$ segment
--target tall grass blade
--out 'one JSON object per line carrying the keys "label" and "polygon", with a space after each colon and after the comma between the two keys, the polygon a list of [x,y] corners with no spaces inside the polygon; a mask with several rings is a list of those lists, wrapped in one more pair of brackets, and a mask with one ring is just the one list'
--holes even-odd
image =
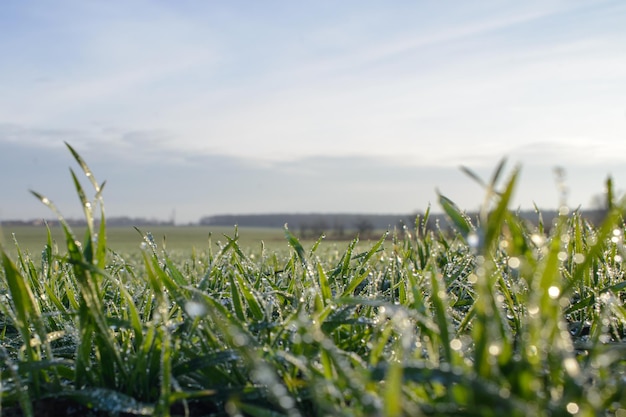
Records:
{"label": "tall grass blade", "polygon": [[452,222],[452,225],[457,228],[457,229],[465,239],[472,230],[472,226],[466,215],[462,213],[458,206],[454,203],[448,198],[440,194],[439,195],[439,202],[442,207]]}

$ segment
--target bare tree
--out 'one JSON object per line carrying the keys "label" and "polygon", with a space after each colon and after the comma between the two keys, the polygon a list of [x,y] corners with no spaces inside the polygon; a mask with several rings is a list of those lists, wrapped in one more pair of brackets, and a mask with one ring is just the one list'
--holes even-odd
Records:
{"label": "bare tree", "polygon": [[368,218],[362,217],[356,221],[355,226],[360,237],[365,238],[370,238],[372,233],[374,229],[374,224]]}

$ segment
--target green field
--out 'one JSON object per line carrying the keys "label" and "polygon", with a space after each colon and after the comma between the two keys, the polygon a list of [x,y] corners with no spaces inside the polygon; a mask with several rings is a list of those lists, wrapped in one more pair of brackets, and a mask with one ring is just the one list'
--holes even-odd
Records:
{"label": "green field", "polygon": [[[180,226],[140,226],[140,231],[144,233],[151,233],[159,247],[172,252],[186,252],[190,254],[193,249],[199,252],[206,252],[211,244],[217,247],[221,241],[225,241],[224,235],[232,235],[236,227]],[[26,250],[33,254],[37,254],[43,249],[47,236],[47,227],[43,226],[8,226],[0,227],[3,233],[5,245],[8,249],[12,250],[14,235],[23,251]],[[268,249],[276,250],[288,248],[282,229],[258,228],[239,228],[239,244],[251,250],[260,250],[262,241]],[[138,252],[143,241],[142,235],[134,228],[130,226],[107,227],[108,249],[121,253]],[[62,246],[65,240],[63,229],[58,226],[51,229],[53,240]],[[82,237],[85,232],[84,226],[74,229],[75,234]]]}
{"label": "green field", "polygon": [[[87,416],[387,416],[563,416],[626,416],[626,281],[624,277],[626,201],[615,199],[608,181],[606,218],[596,227],[563,207],[549,233],[541,222],[533,227],[507,209],[517,180],[517,169],[504,178],[501,165],[485,188],[487,198],[478,222],[473,222],[451,200],[441,195],[439,202],[454,226],[453,232],[427,228],[428,213],[402,234],[397,231],[372,242],[302,242],[288,231],[273,231],[278,249],[254,250],[269,234],[265,231],[231,230],[208,245],[206,229],[188,229],[176,238],[174,229],[152,230],[154,238],[126,229],[120,234],[99,226],[99,186],[82,160],[74,154],[94,189],[95,198],[90,205],[78,180],[74,184],[84,203],[87,228],[76,235],[68,227],[55,237],[33,236],[33,250],[1,250],[0,296],[0,416],[82,415]],[[200,253],[184,247],[194,241],[208,248]],[[14,233],[27,240],[27,229]]]}

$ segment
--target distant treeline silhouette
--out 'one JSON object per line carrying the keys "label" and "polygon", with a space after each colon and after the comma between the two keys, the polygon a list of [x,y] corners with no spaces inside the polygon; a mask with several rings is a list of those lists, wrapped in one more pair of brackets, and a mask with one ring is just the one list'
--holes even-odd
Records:
{"label": "distant treeline silhouette", "polygon": [[[405,227],[413,229],[417,217],[424,219],[424,213],[400,214],[343,214],[331,213],[327,214],[319,213],[277,213],[273,214],[224,214],[202,217],[199,222],[200,225],[211,226],[229,226],[271,228],[279,228],[287,224],[290,229],[298,232],[301,237],[319,236],[323,233],[336,237],[346,237],[352,235],[356,232],[362,236],[369,236],[373,231],[388,230],[401,230]],[[519,217],[534,225],[538,225],[540,214],[545,228],[549,230],[557,215],[557,210],[546,210],[539,213],[533,210],[515,212]],[[446,230],[451,227],[446,215],[438,213],[429,215],[427,228],[431,229],[435,227]],[[600,223],[605,214],[605,210],[597,209],[583,212],[584,217],[594,224]],[[478,213],[467,213],[469,217],[475,225]]]}
{"label": "distant treeline silhouette", "polygon": [[[316,237],[324,233],[331,237],[348,238],[357,233],[362,237],[369,236],[375,231],[413,229],[418,215],[420,220],[424,218],[424,213],[401,214],[325,213],[276,213],[272,214],[222,214],[202,217],[197,223],[188,223],[184,226],[212,226],[274,228],[282,228],[286,223],[291,231],[298,232],[300,237]],[[107,218],[107,225],[111,227],[172,226],[176,225],[172,219],[166,221],[150,218],[120,216]],[[7,226],[40,226],[46,224],[52,227],[60,225],[57,219],[33,219],[31,220],[1,220],[0,224]],[[446,231],[451,227],[447,217],[440,213],[430,213],[427,228],[432,229],[436,227]],[[604,217],[606,211],[602,209],[594,209],[582,212],[583,216],[593,224],[598,225]],[[545,228],[549,229],[557,215],[556,210],[543,210],[539,212]],[[540,215],[533,210],[515,212],[519,217],[537,226]],[[86,226],[85,219],[65,219],[72,226]],[[468,212],[467,215],[475,225],[478,213]]]}

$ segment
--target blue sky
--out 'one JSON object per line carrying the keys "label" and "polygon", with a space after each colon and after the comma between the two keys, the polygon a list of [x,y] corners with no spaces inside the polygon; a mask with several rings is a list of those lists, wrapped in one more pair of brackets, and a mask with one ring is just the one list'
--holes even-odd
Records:
{"label": "blue sky", "polygon": [[55,1],[5,1],[0,21],[0,219],[48,217],[48,213],[26,190],[34,189],[49,196],[70,217],[80,213],[66,167],[74,165],[62,142],[70,142],[93,167],[97,178],[108,182],[105,198],[108,214],[168,218],[174,209],[179,223],[218,213],[321,212],[411,212],[436,206],[436,188],[469,211],[482,203],[482,190],[457,168],[463,164],[487,177],[503,156],[523,169],[514,205],[556,208],[560,199],[552,170],[557,166],[565,168],[569,206],[588,206],[593,195],[602,192],[605,178],[611,173],[619,190],[626,181],[626,3],[620,1],[412,1],[218,2],[137,0],[130,2],[61,0]]}

